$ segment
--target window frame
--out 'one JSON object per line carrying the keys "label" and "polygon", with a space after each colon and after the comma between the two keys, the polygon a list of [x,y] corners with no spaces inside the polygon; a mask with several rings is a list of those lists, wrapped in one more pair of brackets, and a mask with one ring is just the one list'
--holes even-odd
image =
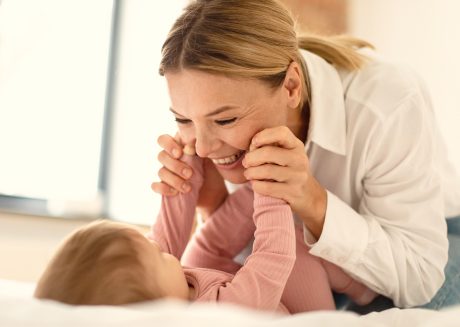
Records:
{"label": "window frame", "polygon": [[[110,150],[112,141],[111,136],[111,130],[113,115],[114,79],[117,57],[117,52],[120,24],[120,4],[121,0],[112,0],[109,39],[108,55],[106,74],[103,115],[101,130],[102,131],[99,155],[98,180],[98,184],[97,188],[102,200],[101,206],[101,210],[94,214],[94,212],[87,215],[83,214],[85,218],[96,219],[102,217],[108,218],[107,202],[108,184]],[[11,195],[0,193],[0,212],[38,216],[69,218],[74,218],[74,214],[65,212],[65,211],[57,213],[50,210],[48,199]],[[78,215],[83,216],[80,212]]]}

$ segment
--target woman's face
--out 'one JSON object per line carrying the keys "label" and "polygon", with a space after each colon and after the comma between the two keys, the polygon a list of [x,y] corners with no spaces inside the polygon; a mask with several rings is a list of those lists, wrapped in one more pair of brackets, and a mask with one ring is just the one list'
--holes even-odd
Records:
{"label": "woman's face", "polygon": [[171,110],[178,124],[180,135],[184,143],[194,145],[197,153],[201,157],[211,159],[224,179],[234,183],[242,183],[247,182],[243,174],[244,168],[241,163],[254,135],[265,128],[284,125],[289,127],[297,124],[300,117],[298,108],[291,108],[289,90],[282,86],[274,89],[261,81],[253,79],[237,79],[195,70],[184,69],[180,71],[165,74],[171,102]]}

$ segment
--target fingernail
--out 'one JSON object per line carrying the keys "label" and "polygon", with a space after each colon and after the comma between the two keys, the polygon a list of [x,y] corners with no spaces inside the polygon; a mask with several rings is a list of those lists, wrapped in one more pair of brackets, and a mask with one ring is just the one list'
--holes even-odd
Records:
{"label": "fingernail", "polygon": [[190,185],[189,185],[185,183],[182,185],[182,189],[185,193],[186,192],[190,191]]}
{"label": "fingernail", "polygon": [[172,153],[175,158],[179,158],[179,152],[175,147],[172,151]]}
{"label": "fingernail", "polygon": [[190,169],[186,168],[185,167],[182,171],[183,176],[187,178],[189,178],[190,177],[192,173]]}

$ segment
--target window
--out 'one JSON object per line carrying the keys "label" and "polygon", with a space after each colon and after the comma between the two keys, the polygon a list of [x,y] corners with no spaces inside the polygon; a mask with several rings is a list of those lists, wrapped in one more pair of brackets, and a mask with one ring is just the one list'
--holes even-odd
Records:
{"label": "window", "polygon": [[45,0],[41,1],[7,0],[2,2],[0,9],[0,145],[1,151],[0,172],[0,193],[20,197],[46,199],[58,204],[64,201],[95,201],[98,197],[99,154],[100,154],[109,51],[110,31],[113,4],[111,0],[92,1],[88,0],[74,1]]}
{"label": "window", "polygon": [[[136,223],[151,224],[159,207],[160,197],[152,192],[149,185],[156,177],[158,166],[156,162],[156,137],[163,132],[173,133],[175,127],[167,112],[168,105],[164,82],[157,72],[161,47],[168,30],[187,1],[160,2],[147,0],[116,1],[110,0],[89,1],[49,0],[3,0],[0,5],[0,157],[0,196],[5,204],[11,199],[43,201],[46,211],[39,214],[104,216]],[[26,201],[20,203],[21,209],[28,207],[36,213],[37,206]]]}

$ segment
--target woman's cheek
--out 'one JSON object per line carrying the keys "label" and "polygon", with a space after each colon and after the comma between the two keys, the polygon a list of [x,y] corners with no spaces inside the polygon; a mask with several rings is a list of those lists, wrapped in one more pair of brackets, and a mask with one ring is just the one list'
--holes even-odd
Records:
{"label": "woman's cheek", "polygon": [[228,137],[228,141],[227,143],[231,145],[235,148],[243,150],[248,150],[252,140],[252,137],[257,133],[258,129],[251,126],[240,126],[237,128],[233,129],[231,133],[229,133]]}

